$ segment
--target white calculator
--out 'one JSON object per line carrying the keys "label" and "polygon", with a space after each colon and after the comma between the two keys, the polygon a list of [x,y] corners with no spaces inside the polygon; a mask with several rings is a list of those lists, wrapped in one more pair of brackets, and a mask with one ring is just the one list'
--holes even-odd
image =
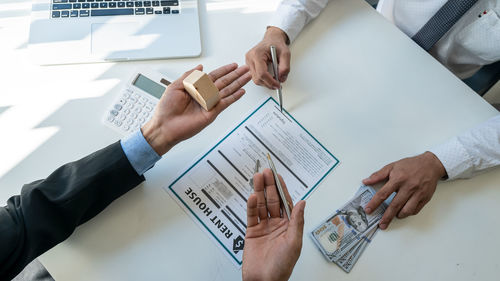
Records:
{"label": "white calculator", "polygon": [[106,111],[102,120],[105,125],[125,135],[135,132],[146,122],[151,118],[155,107],[168,85],[171,85],[171,80],[166,78],[160,73],[147,69],[142,69],[135,72],[125,85],[115,100]]}

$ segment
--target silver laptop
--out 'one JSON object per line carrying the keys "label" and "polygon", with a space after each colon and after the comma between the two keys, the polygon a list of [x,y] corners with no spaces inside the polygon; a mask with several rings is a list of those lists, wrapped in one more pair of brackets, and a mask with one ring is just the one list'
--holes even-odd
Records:
{"label": "silver laptop", "polygon": [[57,64],[108,61],[118,61],[152,59],[188,57],[200,56],[201,52],[200,32],[197,0],[176,0],[170,1],[138,0],[134,1],[112,0],[34,0],[32,12],[29,41],[29,51],[35,61],[40,64]]}

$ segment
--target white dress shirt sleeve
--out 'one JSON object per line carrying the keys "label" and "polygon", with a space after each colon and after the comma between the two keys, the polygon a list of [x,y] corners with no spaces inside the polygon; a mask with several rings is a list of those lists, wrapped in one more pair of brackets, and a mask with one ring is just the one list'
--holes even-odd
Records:
{"label": "white dress shirt sleeve", "polygon": [[328,3],[329,0],[283,0],[278,7],[268,26],[274,26],[283,30],[288,36],[290,42],[293,42],[305,25],[318,16]]}
{"label": "white dress shirt sleeve", "polygon": [[500,165],[500,114],[475,127],[458,136],[454,137],[447,142],[431,149],[430,152],[434,153],[442,163],[446,170],[449,179],[469,178],[479,173]]}

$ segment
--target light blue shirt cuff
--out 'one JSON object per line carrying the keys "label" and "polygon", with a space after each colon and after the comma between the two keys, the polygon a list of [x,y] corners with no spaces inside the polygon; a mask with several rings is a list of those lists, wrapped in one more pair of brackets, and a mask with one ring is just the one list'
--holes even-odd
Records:
{"label": "light blue shirt cuff", "polygon": [[153,149],[145,139],[140,129],[136,132],[124,138],[120,141],[122,148],[127,158],[135,170],[139,175],[143,175],[147,171],[154,166],[155,163],[161,159],[161,157]]}

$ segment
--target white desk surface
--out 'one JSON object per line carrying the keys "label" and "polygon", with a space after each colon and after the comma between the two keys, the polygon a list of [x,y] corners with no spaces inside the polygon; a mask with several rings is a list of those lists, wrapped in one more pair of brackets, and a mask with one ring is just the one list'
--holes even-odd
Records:
{"label": "white desk surface", "polygon": [[[285,106],[311,133],[341,160],[341,165],[331,173],[307,201],[305,231],[310,229],[354,194],[362,179],[389,162],[419,153],[496,114],[495,110],[361,0],[338,0],[331,2],[319,18],[307,27],[292,47],[292,72],[284,86]],[[20,191],[22,184],[44,177],[64,163],[84,156],[121,138],[99,122],[102,114],[120,88],[120,83],[136,66],[147,65],[174,77],[198,63],[203,63],[207,70],[232,61],[243,63],[245,52],[261,39],[267,21],[276,5],[276,0],[245,1],[233,0],[223,2],[215,0],[200,1],[203,50],[201,58],[127,63],[113,63],[43,67],[31,65],[26,56],[26,43],[29,24],[29,3],[7,0],[0,3],[0,27],[2,72],[0,79],[3,90],[0,96],[0,187],[1,202]],[[246,88],[248,93],[199,135],[175,147],[147,174],[145,182],[115,202],[99,215],[81,227],[66,241],[39,258],[56,280],[239,280],[240,273],[214,244],[162,189],[190,162],[218,138],[260,100],[273,92],[250,84]],[[500,229],[497,216],[500,211],[500,174],[498,169],[470,180],[441,183],[431,201],[418,216],[394,222],[388,231],[380,231],[349,275],[335,265],[327,262],[306,235],[302,254],[290,280],[498,280],[500,269],[498,256]]]}

